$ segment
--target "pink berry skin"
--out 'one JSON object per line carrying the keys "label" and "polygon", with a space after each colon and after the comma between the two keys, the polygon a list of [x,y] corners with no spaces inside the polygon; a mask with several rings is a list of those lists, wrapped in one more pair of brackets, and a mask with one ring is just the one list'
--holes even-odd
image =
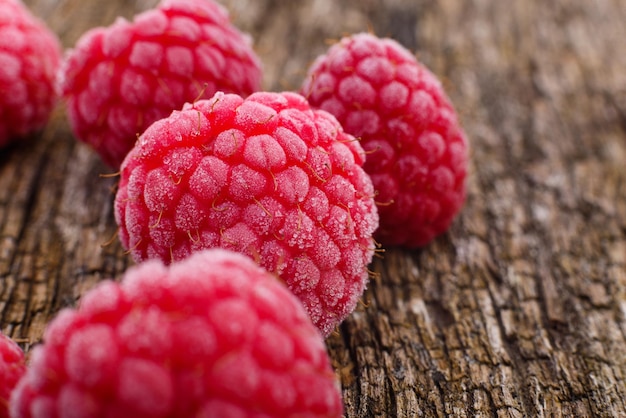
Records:
{"label": "pink berry skin", "polygon": [[438,79],[406,49],[394,40],[361,33],[344,38],[315,60],[308,72],[300,92],[307,97],[312,106],[332,113],[349,133],[361,139],[361,144],[368,154],[364,168],[371,177],[377,193],[380,225],[374,237],[385,246],[422,247],[447,230],[464,203],[468,158],[468,143],[455,112]]}
{"label": "pink berry skin", "polygon": [[294,93],[258,92],[245,99],[237,95],[218,93],[212,98],[191,104],[150,126],[139,139],[123,163],[115,203],[115,215],[122,245],[130,251],[135,261],[157,258],[167,262],[184,258],[198,249],[220,247],[247,254],[276,275],[300,298],[315,324],[326,336],[354,309],[365,288],[368,278],[367,266],[371,261],[375,249],[372,234],[379,223],[371,181],[361,167],[364,157],[363,150],[353,137],[345,133],[334,117],[326,112],[312,110],[304,98]]}
{"label": "pink berry skin", "polygon": [[66,100],[68,117],[75,136],[95,149],[107,165],[117,169],[141,132],[153,122],[182,107],[184,103],[203,97],[211,97],[217,90],[247,95],[260,89],[262,75],[260,61],[252,47],[251,38],[237,29],[230,20],[226,10],[213,0],[163,0],[157,7],[137,15],[132,22],[119,18],[111,26],[95,28],[84,34],[66,57],[60,77],[60,91]]}
{"label": "pink berry skin", "polygon": [[26,367],[24,354],[20,347],[12,340],[0,332],[0,418],[9,418],[9,413],[8,406],[11,393],[20,379],[26,371]]}
{"label": "pink berry skin", "polygon": [[43,21],[33,15],[20,0],[0,0],[0,147],[4,147],[8,144],[42,129],[48,121],[57,99],[55,84],[56,74],[61,62],[61,48],[59,40]]}
{"label": "pink berry skin", "polygon": [[311,322],[299,301],[272,275],[241,254],[221,249],[199,251],[186,259],[166,267],[158,260],[151,260],[128,269],[120,282],[104,281],[83,295],[77,310],[66,308],[51,321],[44,334],[44,342],[33,349],[31,366],[11,397],[11,412],[13,418],[62,417],[117,418],[258,417],[341,417],[343,410],[340,389],[321,335]]}

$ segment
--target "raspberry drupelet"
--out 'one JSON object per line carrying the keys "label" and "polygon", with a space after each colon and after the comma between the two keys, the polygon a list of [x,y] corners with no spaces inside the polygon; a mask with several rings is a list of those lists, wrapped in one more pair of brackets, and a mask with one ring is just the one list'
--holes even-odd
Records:
{"label": "raspberry drupelet", "polygon": [[84,34],[66,57],[60,79],[61,93],[66,100],[68,117],[73,131],[77,138],[93,147],[107,165],[117,168],[144,129],[156,120],[167,116],[173,110],[179,110],[184,103],[202,97],[211,97],[217,90],[247,95],[260,89],[262,73],[260,61],[252,47],[251,38],[234,26],[224,8],[212,0],[162,0],[157,7],[137,15],[132,22],[119,18],[111,26],[95,28]]}
{"label": "raspberry drupelet", "polygon": [[45,126],[56,103],[55,81],[57,72],[61,62],[61,47],[58,38],[47,26],[45,22],[34,16],[20,0],[0,0],[0,148],[10,143],[40,130]]}
{"label": "raspberry drupelet", "polygon": [[245,99],[237,95],[218,93],[212,98],[191,104],[150,126],[139,139],[122,164],[118,191],[115,200],[115,214],[121,242],[137,262],[155,257],[167,262],[184,258],[196,250],[214,247],[228,248],[248,255],[258,261],[263,267],[279,276],[302,301],[315,324],[327,336],[355,307],[368,281],[368,267],[375,250],[372,234],[379,223],[371,180],[362,168],[365,153],[352,136],[345,133],[334,117],[325,111],[312,110],[304,98],[294,93],[258,92]]}
{"label": "raspberry drupelet", "polygon": [[392,39],[380,38],[370,34],[360,33],[342,39],[324,54],[317,58],[310,68],[300,91],[307,97],[312,106],[332,113],[349,133],[361,139],[361,144],[368,155],[363,169],[371,176],[377,194],[376,200],[379,205],[380,226],[375,236],[384,246],[399,245],[411,248],[424,246],[437,236],[447,230],[465,201],[465,183],[468,161],[468,144],[455,112],[438,79],[405,48]]}
{"label": "raspberry drupelet", "polygon": [[151,260],[129,269],[119,282],[105,280],[83,295],[77,309],[65,308],[52,320],[45,331],[43,343],[33,349],[30,368],[13,393],[10,407],[13,418],[33,418],[38,417],[141,418],[236,417],[242,418],[341,417],[343,408],[338,382],[333,372],[322,336],[311,322],[299,301],[276,278],[243,255],[220,249],[200,251],[187,259],[166,267],[158,260]]}

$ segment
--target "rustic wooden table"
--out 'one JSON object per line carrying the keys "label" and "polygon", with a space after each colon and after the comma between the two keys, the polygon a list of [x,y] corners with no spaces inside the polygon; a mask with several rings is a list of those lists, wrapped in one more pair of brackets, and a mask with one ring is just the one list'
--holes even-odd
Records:
{"label": "rustic wooden table", "polygon": [[[514,416],[626,416],[626,5],[623,0],[443,0],[439,1],[415,0],[222,0],[240,29],[251,33],[265,69],[264,87],[268,90],[297,89],[309,62],[328,47],[327,40],[366,30],[396,38],[442,79],[468,134],[472,149],[467,203],[449,232],[421,251],[388,248],[384,258],[371,266],[381,275],[370,283],[362,304],[326,342],[342,386],[347,417],[402,416]],[[73,139],[61,105],[45,130],[31,141],[3,150],[0,156],[0,326],[27,350],[39,341],[46,323],[60,308],[75,305],[82,293],[104,278],[117,277],[132,263],[117,241],[104,245],[117,231],[112,210],[114,179],[100,177],[110,171],[91,150]],[[128,18],[154,5],[157,0],[26,0],[26,4],[60,36],[64,47],[70,47],[86,29],[111,23],[118,14]]]}

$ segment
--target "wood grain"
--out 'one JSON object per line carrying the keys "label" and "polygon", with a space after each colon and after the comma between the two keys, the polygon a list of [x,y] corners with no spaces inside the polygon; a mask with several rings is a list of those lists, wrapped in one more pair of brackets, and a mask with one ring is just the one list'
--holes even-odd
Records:
{"label": "wood grain", "polygon": [[[448,233],[416,252],[391,248],[370,267],[380,275],[371,282],[359,308],[326,341],[343,388],[346,417],[427,417],[626,416],[626,24],[626,9],[622,0],[475,0],[463,2],[452,0],[301,0],[297,2],[270,0],[223,0],[237,25],[252,35],[265,68],[264,89],[277,91],[297,88],[309,63],[343,34],[365,31],[395,38],[413,51],[442,81],[461,118],[472,147],[467,203]],[[46,323],[61,307],[74,306],[82,293],[104,278],[117,277],[132,263],[114,238],[116,226],[111,212],[115,179],[100,176],[110,172],[90,149],[73,139],[61,104],[44,132],[2,151],[0,155],[0,327],[27,350],[39,341]],[[30,0],[25,2],[58,33],[66,49],[86,30],[97,25],[109,25],[119,15],[129,17],[154,5],[156,1]]]}

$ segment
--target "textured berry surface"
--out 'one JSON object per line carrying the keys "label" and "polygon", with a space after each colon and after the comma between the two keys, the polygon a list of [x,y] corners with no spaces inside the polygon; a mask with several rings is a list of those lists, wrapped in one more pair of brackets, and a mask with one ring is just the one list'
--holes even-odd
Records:
{"label": "textured berry surface", "polygon": [[6,336],[0,333],[0,418],[9,418],[8,406],[11,393],[19,380],[24,375],[26,368],[24,354],[18,345]]}
{"label": "textured berry surface", "polygon": [[46,329],[43,344],[33,348],[31,366],[11,397],[11,412],[15,418],[44,417],[136,418],[221,417],[340,417],[343,409],[340,391],[321,335],[311,322],[299,301],[272,275],[241,254],[220,249],[199,251],[187,259],[166,267],[159,260],[151,260],[129,269],[120,282],[104,281],[82,297],[77,310],[62,310]]}
{"label": "textured berry surface", "polygon": [[10,142],[42,129],[47,122],[56,100],[54,85],[57,71],[61,61],[61,46],[56,36],[41,20],[37,18],[19,0],[0,0],[0,148]]}
{"label": "textured berry surface", "polygon": [[242,33],[232,24],[226,10],[212,0],[164,0],[157,7],[136,16],[132,22],[120,18],[110,27],[93,29],[83,35],[65,59],[60,82],[62,95],[66,98],[70,124],[77,138],[91,145],[108,165],[117,168],[140,134],[154,121],[168,115],[173,110],[179,110],[183,104],[203,96],[211,97],[217,90],[247,95],[260,89],[261,75],[260,62],[251,45],[250,37]]}
{"label": "textured berry surface", "polygon": [[211,99],[199,101],[153,124],[140,138],[123,163],[114,207],[121,241],[137,261],[156,257],[166,262],[183,258],[199,248],[223,247],[244,253],[259,261],[262,266],[278,275],[303,302],[313,321],[326,336],[353,310],[365,287],[368,277],[367,267],[374,252],[372,236],[378,222],[371,181],[361,166],[364,157],[362,148],[352,136],[345,134],[336,119],[327,112],[311,110],[305,99],[294,93],[254,93],[245,100],[238,95],[218,93]]}
{"label": "textured berry surface", "polygon": [[380,226],[375,236],[383,245],[423,246],[448,229],[451,222],[462,206],[465,198],[465,180],[467,169],[467,141],[459,125],[456,114],[438,79],[407,50],[394,40],[381,38],[368,34],[357,34],[343,39],[314,61],[300,90],[314,106],[325,110],[335,115],[347,132],[361,139],[361,144],[368,154],[364,168],[371,177],[377,193],[376,199],[379,204]]}

